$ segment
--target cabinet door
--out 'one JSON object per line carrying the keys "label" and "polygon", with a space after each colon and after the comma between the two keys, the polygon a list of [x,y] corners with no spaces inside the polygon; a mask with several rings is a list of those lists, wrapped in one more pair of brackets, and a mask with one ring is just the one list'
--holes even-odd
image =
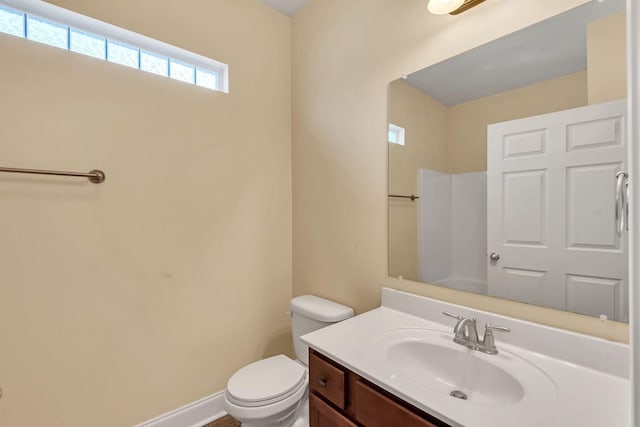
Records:
{"label": "cabinet door", "polygon": [[356,418],[358,422],[368,427],[432,427],[445,426],[446,424],[440,423],[435,419],[431,422],[417,414],[412,410],[384,395],[363,382],[359,380],[354,383],[354,390],[356,413]]}
{"label": "cabinet door", "polygon": [[357,427],[357,425],[352,422],[330,406],[314,394],[309,394],[310,427]]}

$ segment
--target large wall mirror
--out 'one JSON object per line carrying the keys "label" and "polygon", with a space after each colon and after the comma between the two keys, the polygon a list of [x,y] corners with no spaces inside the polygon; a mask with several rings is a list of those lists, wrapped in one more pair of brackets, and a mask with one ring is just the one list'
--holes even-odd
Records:
{"label": "large wall mirror", "polygon": [[596,0],[417,72],[389,84],[389,275],[486,295],[621,321],[628,322],[627,238],[625,234],[625,184],[623,172],[627,167],[627,142],[625,138],[626,61],[624,0]]}

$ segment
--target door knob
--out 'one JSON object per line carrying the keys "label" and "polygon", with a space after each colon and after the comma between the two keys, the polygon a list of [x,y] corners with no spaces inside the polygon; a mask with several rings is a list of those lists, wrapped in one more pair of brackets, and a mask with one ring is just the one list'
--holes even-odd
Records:
{"label": "door knob", "polygon": [[500,255],[498,253],[494,252],[492,252],[489,256],[490,260],[494,261],[498,261],[500,259]]}

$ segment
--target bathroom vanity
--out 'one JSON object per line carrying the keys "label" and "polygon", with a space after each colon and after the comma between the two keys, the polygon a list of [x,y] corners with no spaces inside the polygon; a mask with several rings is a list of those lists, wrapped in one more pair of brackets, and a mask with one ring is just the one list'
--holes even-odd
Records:
{"label": "bathroom vanity", "polygon": [[309,360],[310,393],[309,397],[310,413],[310,427],[348,427],[360,425],[368,427],[388,427],[392,426],[415,427],[445,427],[449,425],[410,405],[391,394],[369,382],[365,379],[315,351],[311,350]]}
{"label": "bathroom vanity", "polygon": [[[310,427],[345,427],[350,426],[383,427],[396,426],[401,427],[485,427],[593,426],[622,427],[630,424],[629,346],[439,301],[384,288],[381,307],[337,324],[303,336],[302,340],[309,345]],[[467,318],[476,318],[479,331],[487,323],[511,328],[511,334],[496,335],[497,354],[493,355],[470,349],[453,341],[455,320],[443,315],[445,311]]]}

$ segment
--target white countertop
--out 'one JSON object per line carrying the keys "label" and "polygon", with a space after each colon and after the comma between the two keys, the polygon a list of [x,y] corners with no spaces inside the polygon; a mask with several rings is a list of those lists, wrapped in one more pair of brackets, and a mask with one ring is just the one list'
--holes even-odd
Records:
{"label": "white countertop", "polygon": [[[630,383],[628,379],[628,366],[617,366],[628,364],[629,346],[463,307],[384,288],[382,307],[304,336],[303,340],[311,347],[366,379],[413,405],[454,426],[479,427],[538,427],[542,426],[583,427],[628,427],[630,422]],[[523,399],[517,402],[503,405],[479,405],[425,389],[425,385],[397,373],[392,364],[383,362],[378,338],[391,331],[408,328],[414,328],[440,331],[452,335],[454,319],[448,319],[441,315],[441,311],[450,311],[468,317],[477,317],[480,323],[486,321],[510,327],[513,333],[506,335],[496,335],[496,346],[501,352],[499,356],[480,355],[487,358],[516,356],[534,365],[548,376],[556,386],[557,391],[535,399]],[[521,342],[528,337],[528,349],[508,342]]]}

